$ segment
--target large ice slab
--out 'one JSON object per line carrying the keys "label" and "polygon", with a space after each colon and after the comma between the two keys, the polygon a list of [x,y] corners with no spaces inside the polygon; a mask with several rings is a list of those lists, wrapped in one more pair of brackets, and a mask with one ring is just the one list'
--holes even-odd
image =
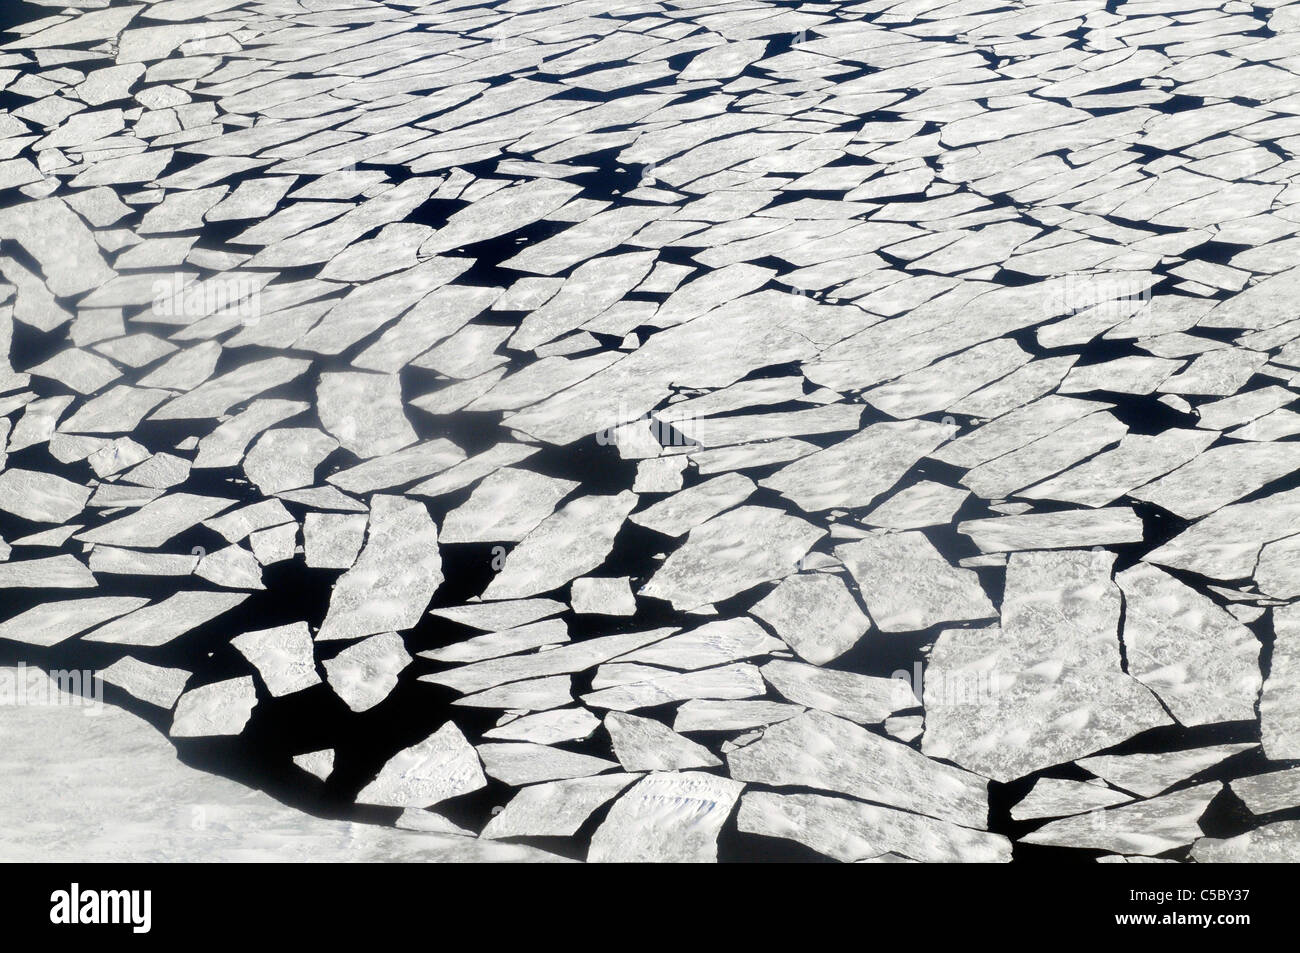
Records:
{"label": "large ice slab", "polygon": [[999,781],[1007,781],[1107,748],[1147,729],[1171,723],[1162,706],[1145,687],[1122,671],[1118,635],[1121,593],[1110,578],[1114,556],[1104,552],[1070,551],[1014,554],[1008,562],[1000,628],[950,629],[942,633],[932,650],[924,681],[926,728],[921,749],[928,755],[944,758]]}
{"label": "large ice slab", "polygon": [[1191,725],[1252,719],[1262,680],[1259,669],[1260,644],[1253,633],[1212,601],[1153,565],[1141,563],[1115,576],[1125,598],[1124,638],[1129,673],[1152,689],[1181,723]]}
{"label": "large ice slab", "polygon": [[639,781],[616,801],[603,822],[593,835],[587,860],[594,862],[709,862],[717,860],[717,837],[743,788],[740,782],[699,772],[652,773]]}
{"label": "large ice slab", "polygon": [[896,806],[970,827],[985,828],[988,822],[987,781],[969,772],[931,759],[902,744],[872,733],[859,726],[822,712],[810,711],[766,729],[761,739],[726,755],[730,775],[739,780],[775,786],[809,787]]}
{"label": "large ice slab", "polygon": [[811,794],[784,794],[751,791],[742,796],[736,825],[744,832],[797,841],[825,855],[844,862],[867,860],[892,853],[923,862],[954,862],[1003,863],[1011,861],[1011,845],[1005,837],[918,814],[842,798]]}
{"label": "large ice slab", "polygon": [[574,500],[537,524],[507,556],[501,570],[482,594],[485,599],[515,599],[549,592],[601,565],[608,554],[625,519],[636,504],[637,496],[628,490],[613,496],[587,496]]}
{"label": "large ice slab", "polygon": [[714,518],[692,529],[684,543],[670,555],[639,593],[643,596],[669,600],[677,610],[688,610],[723,600],[762,583],[789,575],[825,531],[806,521],[772,508],[757,506],[742,506]]}
{"label": "large ice slab", "polygon": [[366,543],[356,562],[334,585],[328,612],[317,635],[321,640],[350,638],[412,628],[418,623],[443,578],[436,528],[423,503],[400,497],[378,495],[372,498],[370,524]]}
{"label": "large ice slab", "polygon": [[1220,782],[1211,782],[1166,795],[1052,821],[1020,839],[1025,843],[1105,850],[1119,853],[1152,856],[1191,843],[1203,835],[1198,822],[1210,803],[1224,787]]}
{"label": "large ice slab", "polygon": [[751,613],[773,627],[785,643],[803,658],[816,664],[825,664],[852,648],[870,629],[871,621],[863,612],[843,581],[836,575],[802,573],[787,577],[751,609]]}
{"label": "large ice slab", "polygon": [[357,795],[357,803],[405,807],[425,807],[484,787],[487,783],[477,755],[454,723],[449,721],[422,741],[399,752],[390,759],[373,779]]}
{"label": "large ice slab", "polygon": [[895,534],[875,534],[857,542],[837,547],[835,551],[858,583],[869,614],[881,632],[904,632],[924,629],[947,622],[993,618],[997,613],[982,588],[974,571],[953,567],[921,532],[912,531]]}

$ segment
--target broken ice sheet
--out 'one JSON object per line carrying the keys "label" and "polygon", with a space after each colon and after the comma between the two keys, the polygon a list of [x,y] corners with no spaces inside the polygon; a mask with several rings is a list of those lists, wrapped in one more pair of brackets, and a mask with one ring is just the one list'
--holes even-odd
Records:
{"label": "broken ice sheet", "polygon": [[[421,680],[446,685],[460,692],[475,692],[513,681],[583,671],[642,646],[661,640],[675,631],[671,628],[656,629],[592,638],[533,654],[502,657],[490,657],[445,671],[421,676]],[[547,636],[547,644],[558,639],[553,636]],[[561,641],[567,641],[567,632],[563,634]],[[484,645],[489,637],[481,637]]]}
{"label": "broken ice sheet", "polygon": [[1151,357],[1131,356],[1096,364],[1074,366],[1058,387],[1058,393],[1067,394],[1101,391],[1134,394],[1146,394],[1151,392],[1163,381],[1182,366],[1182,361]]}
{"label": "broken ice sheet", "polygon": [[1264,684],[1259,704],[1262,743],[1265,754],[1270,760],[1300,758],[1300,691],[1297,687],[1297,674],[1300,670],[1300,606],[1293,604],[1276,608],[1273,613],[1275,639],[1269,676]]}
{"label": "broken ice sheet", "polygon": [[718,602],[761,583],[789,575],[813,545],[825,532],[812,524],[769,507],[744,506],[720,515],[692,529],[684,543],[670,555],[640,592],[642,596],[669,600],[677,610],[687,610]]}
{"label": "broken ice sheet", "polygon": [[799,573],[786,578],[752,608],[751,613],[771,626],[790,647],[803,658],[816,664],[824,664],[843,654],[855,645],[872,626],[840,576],[817,573]]}
{"label": "broken ice sheet", "polygon": [[763,727],[783,721],[799,714],[804,710],[801,706],[780,702],[748,699],[736,700],[692,699],[678,708],[673,724],[673,730],[680,732],[734,732]]}
{"label": "broken ice sheet", "polygon": [[332,658],[322,662],[330,688],[355,712],[368,711],[385,700],[397,685],[399,675],[412,661],[400,636],[392,632],[375,635],[349,646]]}
{"label": "broken ice sheet", "polygon": [[188,576],[195,570],[200,558],[197,554],[170,554],[130,550],[99,544],[90,551],[90,570],[97,574],[163,576]]}
{"label": "broken ice sheet", "polygon": [[170,710],[181,695],[191,673],[185,670],[154,665],[128,656],[124,656],[98,673],[106,683],[118,686],[136,698],[163,709]]}
{"label": "broken ice sheet", "polygon": [[455,724],[450,721],[423,740],[395,754],[357,796],[357,803],[401,807],[426,807],[448,799],[480,789],[487,784],[477,755]]}
{"label": "broken ice sheet", "polygon": [[[447,514],[494,489],[537,448],[497,439],[572,441],[615,427],[621,462],[610,483],[536,456],[537,472],[580,482],[567,497],[654,492],[638,512],[541,540],[512,583],[488,592],[488,554],[472,591],[432,581],[382,589],[408,554],[377,553],[346,581],[375,612],[401,601],[404,618],[320,649],[338,660],[413,620],[434,677],[464,688],[497,742],[568,745],[596,716],[573,716],[573,690],[622,705],[690,696],[677,715],[656,710],[646,726],[770,723],[804,705],[910,740],[921,732],[919,705],[903,683],[855,673],[896,638],[884,626],[856,641],[820,606],[764,621],[760,606],[810,581],[868,626],[856,588],[824,546],[766,571],[765,540],[738,525],[702,548],[697,531],[754,502],[843,545],[921,528],[951,571],[981,567],[970,599],[998,605],[1006,565],[1010,602],[999,630],[941,635],[927,674],[926,745],[942,732],[955,650],[973,642],[989,676],[1009,667],[1025,695],[1005,712],[987,699],[958,713],[973,737],[953,748],[964,767],[989,750],[1046,749],[1112,708],[1123,720],[1085,756],[1146,727],[1157,701],[1137,680],[1147,608],[1131,600],[1132,632],[1108,624],[1115,582],[1077,566],[1081,595],[1056,576],[1043,583],[1039,620],[1018,582],[1022,552],[1121,546],[1160,536],[1146,559],[1198,591],[1197,573],[1232,586],[1230,616],[1183,593],[1173,604],[1175,635],[1205,612],[1210,632],[1277,634],[1263,708],[1265,753],[1287,750],[1293,725],[1287,613],[1269,603],[1300,594],[1298,490],[1238,504],[1290,475],[1283,451],[1211,452],[1209,440],[1289,445],[1300,419],[1284,410],[1296,361],[1291,170],[1264,147],[1291,134],[1288,11],[1153,10],[1080,11],[964,7],[852,12],[656,10],[621,20],[564,10],[389,10],[360,36],[353,9],[239,11],[234,0],[184,0],[115,10],[104,0],[48,1],[50,16],[3,55],[0,83],[26,103],[0,122],[0,184],[15,187],[0,287],[0,364],[36,372],[39,393],[0,392],[14,473],[58,473],[6,496],[8,515],[45,524],[4,531],[10,581],[50,578],[123,586],[181,583],[200,561],[188,551],[212,529],[233,545],[202,558],[197,585],[277,584],[294,563],[299,522],[310,576],[325,584],[352,567],[366,538],[372,494],[416,487],[453,563],[498,540],[447,523]],[[1008,860],[1007,842],[900,810],[837,798],[750,792],[738,823],[845,860]],[[1237,715],[1250,687],[1217,684],[1225,649],[1200,633],[1186,659],[1156,653],[1157,690],[1184,689],[1180,718]],[[517,836],[571,836],[635,779],[613,774],[605,795],[562,781],[519,792]],[[222,636],[223,619],[162,591],[107,631],[180,650]],[[319,276],[249,274],[263,311],[255,325],[196,299],[243,268],[244,250]],[[106,266],[172,262],[197,236],[177,285],[201,310],[161,315],[150,272],[113,277]],[[626,591],[650,580],[676,596],[671,628],[620,637],[621,613],[669,612]],[[1200,840],[1198,857],[1275,856],[1300,838],[1271,825],[1257,839]],[[1128,664],[1077,665],[1078,617],[1089,611]],[[711,449],[658,445],[646,416],[724,440],[748,441]],[[622,195],[591,192],[596,156],[613,150],[632,177]],[[1212,98],[1152,120],[1178,83]],[[621,562],[644,535],[625,518],[660,535],[634,568]],[[417,807],[402,826],[462,832]],[[781,644],[814,663],[852,657],[854,673],[789,660]],[[1236,249],[1225,264],[1199,260],[1214,237]],[[1154,491],[1165,515],[1116,507]],[[749,617],[764,633],[714,639],[714,634]],[[862,602],[878,612],[880,579],[862,578]],[[481,281],[508,257],[533,277],[500,276]],[[585,557],[552,572],[544,547]],[[973,469],[990,512],[957,481]],[[271,493],[289,507],[276,515],[248,505]],[[173,343],[127,325],[161,319]],[[1044,80],[1066,107],[1033,105]],[[173,668],[153,696],[162,702],[185,672]],[[1134,140],[1176,151],[1160,156],[1129,148]],[[738,751],[759,741],[750,731],[726,742]],[[1115,406],[1061,394],[1118,395]],[[201,494],[232,497],[208,514]],[[1243,90],[1251,106],[1213,100]],[[31,333],[55,336],[30,356]]]}
{"label": "broken ice sheet", "polygon": [[915,418],[942,410],[983,386],[1017,369],[1029,360],[1030,356],[1009,339],[987,342],[919,370],[906,374],[894,381],[869,389],[862,397],[869,404],[898,419]]}
{"label": "broken ice sheet", "polygon": [[257,702],[253,678],[246,676],[221,681],[190,689],[181,696],[177,703],[170,731],[171,737],[186,737],[239,734],[247,723]]}
{"label": "broken ice sheet", "polygon": [[758,468],[803,457],[815,452],[820,448],[811,442],[787,438],[705,451],[696,451],[689,454],[702,475],[752,468]]}
{"label": "broken ice sheet", "polygon": [[1171,473],[1131,493],[1134,498],[1152,502],[1186,519],[1195,519],[1206,515],[1259,489],[1265,485],[1300,468],[1300,443],[1248,443],[1227,445],[1209,449]]}
{"label": "broken ice sheet", "polygon": [[261,577],[260,565],[250,551],[237,545],[232,545],[220,549],[201,558],[194,574],[222,588],[259,590],[266,589]]}
{"label": "broken ice sheet", "polygon": [[478,692],[457,700],[452,704],[470,707],[522,711],[543,711],[571,703],[573,699],[572,677],[565,675],[523,680]]}
{"label": "broken ice sheet", "polygon": [[248,540],[256,560],[263,566],[292,559],[295,552],[298,529],[296,522],[253,532]]}
{"label": "broken ice sheet", "polygon": [[899,530],[916,529],[928,526],[948,524],[970,494],[968,490],[923,480],[901,490],[881,503],[861,519],[867,525]]}
{"label": "broken ice sheet", "polygon": [[163,645],[203,625],[244,602],[250,594],[194,591],[183,591],[163,600],[133,611],[82,636],[88,641],[147,646]]}
{"label": "broken ice sheet", "polygon": [[721,761],[705,748],[655,720],[618,712],[610,712],[604,721],[617,757],[626,771],[672,771],[720,765]]}
{"label": "broken ice sheet", "polygon": [[1052,433],[1073,422],[1109,408],[1110,404],[1052,395],[1018,408],[979,427],[940,447],[933,455],[936,459],[958,466],[973,468],[989,462]]}
{"label": "broken ice sheet", "polygon": [[278,697],[308,688],[319,683],[320,678],[315,669],[312,640],[309,628],[304,621],[273,628],[243,633],[231,640],[231,644],[253,664],[273,697]]}
{"label": "broken ice sheet", "polygon": [[501,288],[452,285],[440,287],[470,266],[468,259],[435,259],[409,270],[356,288],[299,341],[296,346],[333,354],[359,341],[403,311],[407,312],[354,360],[357,367],[394,374],[442,340],[463,327],[501,295]]}
{"label": "broken ice sheet", "polygon": [[1182,724],[1193,725],[1253,719],[1262,680],[1259,667],[1260,644],[1251,631],[1207,598],[1153,565],[1141,563],[1115,576],[1125,598],[1124,637],[1129,673],[1153,690]]}
{"label": "broken ice sheet", "polygon": [[1235,779],[1230,784],[1230,788],[1246,805],[1252,814],[1259,815],[1290,809],[1300,804],[1300,768],[1291,768]]}
{"label": "broken ice sheet", "polygon": [[510,339],[509,346],[515,350],[530,350],[584,324],[618,301],[647,275],[654,262],[654,252],[635,252],[589,260],[575,269],[555,296],[542,306],[530,312]]}
{"label": "broken ice sheet", "polygon": [[423,503],[401,497],[377,495],[371,499],[371,519],[366,544],[355,564],[336,581],[331,595],[329,609],[317,635],[320,640],[352,638],[392,631],[402,631],[416,626],[443,578],[436,528]]}
{"label": "broken ice sheet", "polygon": [[[231,407],[296,379],[309,369],[311,361],[276,357],[246,364],[221,376],[209,380],[184,394],[169,401],[153,414],[151,419],[166,420],[201,418],[216,418],[228,412]],[[67,421],[64,426],[71,432],[101,432],[112,425],[96,419],[96,430],[77,429],[75,421]],[[137,403],[144,400],[149,392],[145,392],[133,399]],[[111,429],[127,430],[132,428],[119,426]],[[76,416],[86,414],[85,407]]]}
{"label": "broken ice sheet", "polygon": [[524,742],[479,744],[476,749],[483,762],[485,772],[490,776],[512,786],[595,775],[618,766],[614,762],[546,745]]}
{"label": "broken ice sheet", "polygon": [[1036,513],[963,521],[957,525],[958,532],[968,535],[978,548],[985,553],[1038,549],[1067,549],[1082,546],[1100,546],[1141,541],[1143,532],[1143,522],[1130,507],[1111,507],[1087,511],[1070,510],[1057,512]]}
{"label": "broken ice sheet", "polygon": [[523,741],[544,745],[587,739],[600,725],[600,721],[584,707],[558,709],[523,716],[485,732],[484,737],[496,740]]}
{"label": "broken ice sheet", "polygon": [[433,609],[430,614],[479,629],[488,630],[505,629],[523,625],[565,611],[564,603],[548,599],[524,599],[491,603],[477,603]]}
{"label": "broken ice sheet", "polygon": [[264,494],[271,495],[313,484],[317,467],[339,444],[334,438],[314,428],[287,428],[268,430],[259,436],[242,463],[248,477]]}
{"label": "broken ice sheet", "polygon": [[[763,693],[763,684],[756,667],[741,663],[683,673],[668,673],[605,688],[582,695],[583,702],[593,708],[600,708],[626,712],[693,698],[733,699],[754,697]],[[656,672],[661,670],[647,669]]]}
{"label": "broken ice sheet", "polygon": [[105,543],[116,546],[156,549],[174,537],[233,505],[235,500],[203,496],[182,492],[165,495],[147,504],[134,512],[78,534],[75,538],[88,543]]}
{"label": "broken ice sheet", "polygon": [[159,389],[118,385],[82,404],[76,412],[59,424],[59,432],[67,434],[113,434],[133,431],[147,414],[170,396],[170,392]]}
{"label": "broken ice sheet", "polygon": [[631,590],[629,577],[602,578],[598,577],[584,577],[574,580],[571,589],[571,607],[576,614],[598,614],[614,616],[630,616],[636,613],[636,605],[635,598]]}
{"label": "broken ice sheet", "polygon": [[919,706],[920,702],[908,682],[898,678],[884,678],[823,668],[791,661],[773,660],[762,666],[760,671],[764,679],[781,695],[793,702],[862,724],[880,723],[895,712]]}
{"label": "broken ice sheet", "polygon": [[1117,787],[1145,797],[1151,797],[1180,782],[1188,779],[1239,753],[1255,747],[1252,742],[1153,753],[1121,755],[1106,755],[1080,759],[1076,763],[1081,767]]}
{"label": "broken ice sheet", "polygon": [[473,411],[508,410],[520,409],[552,395],[610,365],[621,356],[616,353],[599,353],[583,357],[569,358],[557,355],[542,358],[499,380],[492,382],[487,392],[473,398],[467,405],[467,409]]}
{"label": "broken ice sheet", "polygon": [[1199,863],[1285,863],[1294,861],[1300,840],[1300,821],[1280,821],[1271,824],[1267,824],[1234,837],[1224,839],[1204,837],[1194,843],[1191,853],[1192,859]]}
{"label": "broken ice sheet", "polygon": [[1210,782],[1170,794],[1052,821],[1020,839],[1026,843],[1106,850],[1124,854],[1155,855],[1188,844],[1202,836],[1198,821],[1211,802],[1224,787],[1220,782]]}
{"label": "broken ice sheet", "polygon": [[813,512],[839,507],[852,508],[865,506],[894,484],[919,460],[956,432],[956,426],[920,421],[874,424],[829,448],[802,458],[760,481],[761,485],[775,490],[806,511]]}
{"label": "broken ice sheet", "polygon": [[1110,579],[1114,554],[1088,551],[1017,553],[1009,559],[1000,628],[945,630],[936,642],[924,674],[925,732],[921,749],[928,755],[946,759],[1003,782],[1116,745],[1148,728],[1172,723],[1162,707],[1143,685],[1121,671],[1119,638],[1120,591]]}
{"label": "broken ice sheet", "polygon": [[434,497],[450,493],[481,479],[500,467],[516,463],[536,453],[538,448],[515,443],[498,443],[487,450],[466,459],[410,489],[409,494]]}
{"label": "broken ice sheet", "polygon": [[774,786],[798,786],[833,792],[899,807],[982,830],[988,823],[988,781],[961,769],[935,761],[904,745],[872,733],[853,723],[819,711],[811,711],[769,727],[760,740],[727,754],[729,773],[738,780]]}
{"label": "broken ice sheet", "polygon": [[290,522],[293,518],[279,500],[270,499],[240,507],[205,521],[204,525],[218,533],[230,543],[235,543],[244,539],[254,531]]}
{"label": "broken ice sheet", "polygon": [[483,599],[514,599],[548,592],[601,565],[611,549],[624,520],[636,504],[636,495],[627,490],[615,496],[587,496],[574,500],[543,520],[509,553],[501,570],[483,593]]}
{"label": "broken ice sheet", "polygon": [[0,624],[0,638],[34,645],[51,646],[109,620],[133,611],[148,603],[148,599],[142,597],[110,596],[44,602],[13,617]]}
{"label": "broken ice sheet", "polygon": [[329,475],[328,482],[350,493],[358,494],[397,487],[446,469],[464,460],[464,452],[455,444],[444,438],[436,438],[371,458],[359,464]]}
{"label": "broken ice sheet", "polygon": [[631,521],[668,536],[679,537],[698,525],[748,498],[755,489],[754,483],[742,475],[733,473],[711,479],[676,493],[630,516]]}
{"label": "broken ice sheet", "polygon": [[1010,862],[1011,846],[1005,837],[914,813],[842,798],[811,794],[788,794],[749,792],[742,797],[736,825],[744,832],[794,840],[840,861],[851,862],[875,858],[891,852],[923,862]]}
{"label": "broken ice sheet", "polygon": [[974,468],[961,478],[961,482],[979,496],[988,499],[1002,498],[1025,486],[1050,476],[1120,440],[1127,431],[1127,427],[1112,415],[1102,412],[1071,422],[1054,432]]}
{"label": "broken ice sheet", "polygon": [[695,670],[783,650],[785,646],[782,642],[767,635],[758,624],[747,618],[742,617],[711,622],[700,627],[667,638],[619,657],[618,662],[634,662],[683,670]]}
{"label": "broken ice sheet", "polygon": [[9,239],[19,243],[39,264],[52,293],[59,297],[76,295],[105,283],[116,276],[103,259],[90,230],[61,198],[49,198],[41,201],[12,206],[0,213],[0,230]]}
{"label": "broken ice sheet", "polygon": [[1123,803],[1132,800],[1132,796],[1099,784],[1044,777],[1038,779],[1025,797],[1012,807],[1011,815],[1014,820],[1020,821],[1051,817],[1060,817],[1079,814]]}
{"label": "broken ice sheet", "polygon": [[303,523],[305,565],[314,568],[350,569],[354,563],[363,543],[368,522],[366,514],[308,512]]}
{"label": "broken ice sheet", "polygon": [[572,836],[595,810],[614,797],[638,777],[630,774],[611,774],[549,782],[526,787],[519,791],[506,806],[483,830],[481,836],[488,839],[528,836]]}
{"label": "broken ice sheet", "polygon": [[492,541],[518,541],[523,539],[545,519],[553,514],[556,504],[578,486],[577,482],[553,478],[531,471],[504,466],[482,480],[465,503],[448,513],[443,523],[440,538],[445,543],[462,543]]}
{"label": "broken ice sheet", "polygon": [[1184,370],[1164,381],[1157,389],[1162,393],[1197,395],[1229,396],[1239,391],[1265,362],[1268,355],[1242,348],[1235,347],[1210,351],[1199,356]]}
{"label": "broken ice sheet", "polygon": [[294,764],[321,780],[326,780],[333,771],[335,754],[334,749],[324,749],[293,756]]}
{"label": "broken ice sheet", "polygon": [[1228,505],[1196,522],[1173,539],[1147,554],[1145,561],[1174,569],[1190,571],[1218,580],[1242,579],[1252,575],[1264,543],[1300,533],[1300,490],[1288,490],[1245,503]]}
{"label": "broken ice sheet", "polygon": [[731,779],[693,771],[649,774],[618,799],[593,835],[587,860],[591,862],[712,862],[717,860],[717,838],[744,785]]}
{"label": "broken ice sheet", "polygon": [[404,413],[401,386],[397,376],[355,372],[322,373],[317,391],[316,409],[325,428],[343,447],[362,459],[366,459],[395,451],[415,442],[417,437]]}
{"label": "broken ice sheet", "polygon": [[459,641],[441,648],[421,651],[419,656],[443,662],[473,662],[515,654],[534,648],[553,645],[569,641],[568,626],[562,619],[547,619],[533,623],[526,623],[522,625]]}
{"label": "broken ice sheet", "polygon": [[1076,465],[1057,476],[1016,493],[1019,498],[1060,500],[1095,507],[1106,506],[1152,479],[1177,468],[1201,454],[1217,438],[1215,434],[1188,430],[1171,429],[1155,435],[1126,434],[1117,447]]}
{"label": "broken ice sheet", "polygon": [[974,571],[952,567],[922,533],[913,531],[895,534],[880,534],[836,548],[835,552],[848,568],[860,587],[869,613],[881,632],[904,632],[926,629],[939,623],[990,618],[997,613],[982,588]]}

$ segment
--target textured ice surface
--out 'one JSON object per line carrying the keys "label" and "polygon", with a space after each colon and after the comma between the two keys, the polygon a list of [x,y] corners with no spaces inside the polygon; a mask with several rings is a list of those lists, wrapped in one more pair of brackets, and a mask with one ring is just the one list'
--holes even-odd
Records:
{"label": "textured ice surface", "polygon": [[744,506],[715,517],[692,530],[681,547],[674,552],[640,591],[640,595],[668,600],[678,609],[692,609],[730,597],[762,583],[790,575],[811,547],[826,532],[804,520],[767,507]]}
{"label": "textured ice surface", "polygon": [[819,712],[809,712],[767,729],[760,740],[729,754],[727,763],[734,778],[769,785],[810,787],[897,806],[976,828],[987,825],[987,782],[971,773],[934,761],[897,742],[885,739],[845,720]]}
{"label": "textured ice surface", "polygon": [[1259,705],[1262,739],[1265,754],[1272,760],[1300,757],[1300,687],[1297,683],[1297,674],[1300,670],[1300,613],[1293,604],[1273,610],[1275,638],[1269,675],[1264,683]]}
{"label": "textured ice surface", "polygon": [[717,855],[717,836],[744,786],[737,781],[693,771],[649,774],[619,797],[593,836],[588,860],[595,862],[694,862],[715,860]]}
{"label": "textured ice surface", "polygon": [[356,796],[359,803],[409,807],[427,806],[483,787],[486,782],[478,756],[454,723],[448,722],[424,740],[397,753]]}
{"label": "textured ice surface", "polygon": [[1160,793],[1176,783],[1191,777],[1242,751],[1252,748],[1253,744],[1228,744],[1199,749],[1142,754],[1099,756],[1081,759],[1076,763],[1115,786],[1149,798]]}
{"label": "textured ice surface", "polygon": [[320,678],[315,669],[310,628],[304,623],[296,623],[276,628],[244,633],[232,640],[232,645],[256,667],[272,696],[280,696],[303,690],[319,683]]}
{"label": "textured ice surface", "polygon": [[377,495],[372,501],[366,543],[355,563],[336,583],[330,600],[329,611],[316,636],[321,639],[340,639],[408,628],[416,624],[442,579],[437,530],[423,503],[399,497]]}
{"label": "textured ice surface", "polygon": [[816,664],[823,664],[847,652],[870,629],[871,621],[862,611],[842,580],[838,576],[817,574],[798,574],[786,578],[750,610],[753,614],[770,625],[793,650],[803,658]]}
{"label": "textured ice surface", "polygon": [[366,711],[383,702],[397,685],[399,674],[410,664],[411,659],[400,636],[391,632],[372,636],[349,646],[332,658],[322,662],[330,688],[355,712]]}
{"label": "textured ice surface", "polygon": [[925,629],[941,623],[994,617],[996,612],[973,571],[953,567],[920,531],[875,536],[836,548],[836,553],[856,579],[871,617],[882,632],[904,632]]}
{"label": "textured ice surface", "polygon": [[1142,564],[1117,575],[1116,580],[1125,595],[1125,642],[1129,672],[1153,690],[1181,723],[1193,725],[1252,718],[1261,682],[1259,671],[1259,643],[1248,629],[1206,598],[1154,566]]}
{"label": "textured ice surface", "polygon": [[1029,820],[1046,817],[1058,817],[1078,814],[1123,803],[1132,799],[1129,795],[1102,785],[1045,777],[1039,779],[1027,795],[1012,807],[1011,813],[1014,820]]}
{"label": "textured ice surface", "polygon": [[890,852],[924,862],[1004,862],[1010,859],[1011,846],[1006,838],[942,820],[849,799],[820,795],[753,792],[743,795],[737,824],[744,831],[796,840],[827,856],[846,862],[870,859]]}
{"label": "textured ice surface", "polygon": [[997,780],[1006,781],[1113,746],[1142,731],[1171,721],[1155,698],[1142,684],[1122,671],[1117,627],[1120,619],[1120,593],[1110,577],[1113,556],[1104,552],[1069,551],[1017,554],[1009,560],[1000,628],[950,629],[941,634],[930,657],[924,687],[926,724],[922,750],[931,756],[946,758]]}
{"label": "textured ice surface", "polygon": [[557,781],[533,785],[520,790],[506,806],[483,830],[482,838],[495,839],[523,836],[565,836],[574,833],[595,810],[614,797],[636,778],[633,774],[614,774]]}
{"label": "textured ice surface", "polygon": [[1211,800],[1223,789],[1219,782],[1210,782],[1158,797],[1052,821],[1022,838],[1028,843],[1091,848],[1129,854],[1154,855],[1190,843],[1202,835],[1198,822]]}

